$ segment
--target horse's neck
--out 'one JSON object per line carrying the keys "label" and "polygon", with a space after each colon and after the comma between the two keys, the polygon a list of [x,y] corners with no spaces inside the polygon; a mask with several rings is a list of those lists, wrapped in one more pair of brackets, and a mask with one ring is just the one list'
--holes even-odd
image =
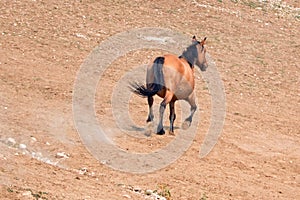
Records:
{"label": "horse's neck", "polygon": [[194,63],[194,57],[192,52],[187,50],[185,51],[184,51],[180,57],[184,58],[189,64],[191,68],[192,67]]}

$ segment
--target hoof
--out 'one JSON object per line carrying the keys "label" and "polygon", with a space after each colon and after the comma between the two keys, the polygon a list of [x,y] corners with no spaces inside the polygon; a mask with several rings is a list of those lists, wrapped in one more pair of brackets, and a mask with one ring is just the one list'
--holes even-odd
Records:
{"label": "hoof", "polygon": [[182,124],[182,129],[185,130],[186,130],[190,127],[191,123],[190,121],[184,121]]}
{"label": "hoof", "polygon": [[162,129],[156,133],[159,135],[164,135],[165,133],[166,132]]}
{"label": "hoof", "polygon": [[148,116],[147,121],[146,119],[147,124],[148,122],[152,122],[153,121],[153,117]]}

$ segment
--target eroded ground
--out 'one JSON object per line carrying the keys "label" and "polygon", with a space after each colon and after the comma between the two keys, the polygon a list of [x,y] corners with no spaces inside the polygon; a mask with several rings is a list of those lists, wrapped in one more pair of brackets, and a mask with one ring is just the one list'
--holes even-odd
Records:
{"label": "eroded ground", "polygon": [[[151,197],[143,194],[147,189],[164,191],[164,196],[171,194],[171,199],[299,199],[300,175],[300,94],[299,65],[300,45],[299,2],[295,0],[281,1],[201,1],[190,0],[180,1],[91,1],[4,1],[0,2],[0,158],[0,199],[146,199]],[[187,35],[208,36],[207,50],[214,60],[224,84],[226,96],[226,117],[222,134],[212,152],[203,159],[198,158],[199,148],[209,127],[211,101],[209,92],[201,76],[197,77],[196,86],[201,122],[192,144],[183,156],[167,167],[154,172],[140,175],[121,172],[111,169],[94,158],[84,146],[75,128],[72,112],[72,96],[77,73],[84,60],[97,45],[114,34],[138,27],[160,27],[174,29]],[[98,87],[96,98],[96,114],[99,120],[111,117],[110,92],[120,77],[136,63],[144,64],[160,52],[146,50],[139,52],[132,52],[116,61],[116,65],[110,67],[104,75],[103,84]],[[154,135],[147,139],[137,139],[119,135],[116,139],[119,146],[129,151],[145,152],[162,147],[174,138],[167,135],[160,137]],[[136,124],[143,125],[147,114],[146,100],[135,96],[130,100],[130,109]],[[97,104],[102,98],[106,99],[103,104]],[[102,94],[101,87],[106,87],[107,91]],[[127,64],[121,67],[125,58]],[[180,128],[180,120],[176,124]],[[156,104],[160,103],[157,97]]]}

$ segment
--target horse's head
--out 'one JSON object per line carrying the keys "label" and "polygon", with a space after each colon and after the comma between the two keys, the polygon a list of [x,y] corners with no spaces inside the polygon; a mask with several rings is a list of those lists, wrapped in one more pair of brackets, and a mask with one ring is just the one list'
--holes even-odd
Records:
{"label": "horse's head", "polygon": [[192,46],[193,45],[195,45],[196,49],[194,60],[194,64],[195,64],[202,70],[200,71],[205,71],[208,66],[206,59],[206,49],[204,45],[206,40],[206,36],[202,41],[198,41],[194,35],[192,40],[193,42]]}
{"label": "horse's head", "polygon": [[202,41],[198,41],[194,35],[192,39],[192,44],[183,52],[181,56],[187,60],[190,64],[192,66],[196,65],[202,70],[200,71],[205,71],[208,66],[205,55],[206,53],[206,49],[204,45],[206,40],[206,36]]}

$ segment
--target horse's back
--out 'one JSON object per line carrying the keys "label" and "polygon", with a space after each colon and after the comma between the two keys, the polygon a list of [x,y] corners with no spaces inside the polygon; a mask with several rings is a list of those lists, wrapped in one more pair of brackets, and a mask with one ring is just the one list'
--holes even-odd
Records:
{"label": "horse's back", "polygon": [[167,54],[163,57],[165,58],[164,61],[164,67],[168,67],[174,69],[172,70],[176,70],[176,72],[182,74],[182,75],[185,74],[185,69],[186,71],[185,67],[186,68],[183,62],[181,62],[181,60],[176,56],[172,54]]}
{"label": "horse's back", "polygon": [[[158,66],[156,65],[159,61],[159,66],[163,68],[162,69],[164,80],[164,86],[175,95],[177,99],[184,99],[188,97],[193,91],[194,87],[194,79],[193,70],[188,63],[184,60],[172,54],[167,54],[163,56],[165,57],[158,57],[154,60],[152,65],[148,67],[147,74],[147,84],[155,82],[154,81],[154,77],[155,71],[154,69]],[[162,91],[158,93],[159,96],[163,97],[166,91]],[[163,64],[162,62],[163,59]]]}

